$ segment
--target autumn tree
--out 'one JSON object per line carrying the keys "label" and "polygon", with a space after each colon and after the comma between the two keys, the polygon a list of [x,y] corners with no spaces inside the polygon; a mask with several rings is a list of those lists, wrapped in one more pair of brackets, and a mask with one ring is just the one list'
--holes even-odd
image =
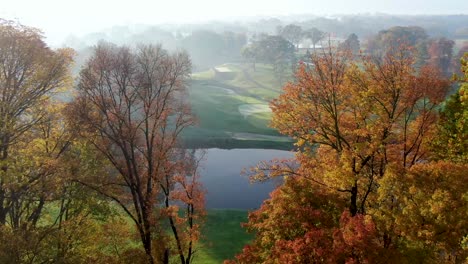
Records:
{"label": "autumn tree", "polygon": [[[100,177],[98,182],[79,181],[83,184],[116,202],[135,223],[148,263],[168,263],[173,255],[182,263],[190,263],[194,255],[194,246],[199,236],[199,217],[203,211],[203,195],[192,156],[179,145],[179,136],[183,129],[194,123],[185,99],[187,79],[191,70],[191,64],[188,55],[183,52],[171,54],[159,46],[147,45],[133,49],[102,43],[95,47],[93,55],[81,71],[78,86],[79,94],[71,105],[69,120],[76,125],[77,131],[104,156],[111,165],[106,174]],[[172,239],[168,235],[169,229]]]}
{"label": "autumn tree", "polygon": [[[0,181],[0,225],[8,224],[18,228],[22,219],[29,219],[32,224],[36,224],[44,203],[44,198],[37,197],[37,202],[30,204],[29,211],[23,211],[22,204],[24,200],[30,200],[30,197],[25,197],[32,189],[43,183],[44,179],[49,173],[44,167],[23,171],[17,163],[22,160],[27,163],[31,161],[22,156],[29,141],[34,140],[43,122],[47,122],[47,112],[46,107],[54,93],[60,89],[69,86],[69,69],[72,53],[68,50],[51,50],[43,41],[39,30],[8,21],[1,20],[0,25],[0,114],[0,160],[1,164]],[[60,149],[67,146],[62,145],[56,148]],[[40,157],[48,153],[39,153]],[[53,155],[60,155],[59,151]]]}
{"label": "autumn tree", "polygon": [[453,48],[455,41],[444,38],[440,38],[431,41],[428,46],[429,59],[429,63],[438,68],[445,76],[449,76],[452,71],[451,67],[452,65]]}
{"label": "autumn tree", "polygon": [[72,154],[77,152],[73,134],[65,123],[63,115],[63,103],[58,99],[71,87],[70,66],[72,62],[73,52],[68,49],[53,50],[44,43],[42,33],[37,29],[25,26],[14,22],[1,20],[0,25],[0,147],[1,152],[0,159],[1,168],[0,175],[0,263],[35,263],[54,262],[67,263],[85,261],[98,255],[97,249],[100,244],[96,227],[96,219],[107,216],[107,203],[103,203],[102,197],[86,193],[82,186],[72,181],[72,174],[82,176],[88,173],[100,173],[97,169],[92,172],[93,164],[88,162],[85,166],[73,166],[81,158]]}
{"label": "autumn tree", "polygon": [[[438,107],[445,97],[450,82],[443,79],[437,69],[425,67],[418,71],[413,68],[414,61],[411,49],[400,47],[387,53],[383,59],[364,58],[359,64],[349,60],[349,55],[330,51],[312,57],[314,67],[301,67],[296,74],[296,80],[285,85],[283,94],[271,103],[273,114],[272,125],[282,133],[296,139],[296,166],[283,162],[263,163],[252,169],[252,180],[263,180],[275,177],[285,177],[285,183],[277,189],[259,210],[250,214],[247,228],[257,233],[257,238],[236,258],[239,263],[268,263],[272,262],[299,263],[384,263],[461,261],[466,253],[460,245],[466,233],[466,185],[465,164],[453,164],[449,161],[436,161],[430,151],[437,127]],[[450,166],[454,166],[450,172],[446,172]]]}
{"label": "autumn tree", "polygon": [[78,262],[97,255],[88,253],[90,249],[97,249],[96,229],[91,228],[98,217],[104,217],[107,205],[100,197],[84,193],[84,187],[72,182],[72,174],[83,175],[90,172],[87,168],[92,168],[91,163],[78,168],[73,166],[77,158],[71,158],[74,146],[74,136],[66,125],[63,115],[63,104],[58,98],[71,87],[70,69],[73,53],[70,49],[53,50],[46,45],[39,30],[8,21],[1,21],[0,30],[0,110],[2,114],[0,120],[1,163],[0,182],[0,263],[11,263]]}
{"label": "autumn tree", "polygon": [[[52,98],[56,92],[70,85],[69,67],[72,60],[72,51],[65,49],[54,51],[45,44],[39,30],[21,25],[14,22],[1,20],[0,29],[0,85],[1,89],[0,104],[0,152],[1,171],[0,176],[0,226],[6,225],[14,231],[20,229],[27,233],[35,228],[41,218],[45,205],[56,192],[60,185],[56,183],[54,178],[58,167],[56,163],[67,148],[68,144],[67,136],[61,137],[67,133],[57,127],[55,122],[50,119]],[[53,134],[59,138],[51,138]],[[44,145],[45,141],[51,144]]]}

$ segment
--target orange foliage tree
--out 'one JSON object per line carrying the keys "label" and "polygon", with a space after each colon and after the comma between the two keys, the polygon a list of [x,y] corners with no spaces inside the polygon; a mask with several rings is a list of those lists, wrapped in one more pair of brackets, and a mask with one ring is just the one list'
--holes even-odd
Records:
{"label": "orange foliage tree", "polygon": [[296,73],[296,80],[287,84],[282,95],[271,103],[273,114],[272,125],[282,133],[295,138],[297,147],[296,166],[282,162],[263,164],[252,169],[252,178],[262,180],[283,175],[285,181],[258,210],[250,214],[247,228],[257,234],[255,240],[232,262],[247,263],[369,263],[428,261],[461,261],[465,253],[460,245],[467,232],[467,184],[466,165],[436,160],[429,143],[436,137],[439,104],[444,100],[449,84],[436,69],[427,66],[417,71],[413,67],[414,62],[411,50],[404,47],[390,51],[383,59],[364,58],[360,62],[351,61],[346,53],[338,53],[330,50],[312,58],[313,67],[302,66]]}

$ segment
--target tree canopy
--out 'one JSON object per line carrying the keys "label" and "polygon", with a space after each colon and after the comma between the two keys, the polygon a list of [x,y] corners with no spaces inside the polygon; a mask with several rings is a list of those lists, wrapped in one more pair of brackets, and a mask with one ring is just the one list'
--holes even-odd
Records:
{"label": "tree canopy", "polygon": [[429,66],[417,71],[413,67],[414,61],[412,53],[404,47],[386,54],[383,60],[366,58],[359,64],[349,59],[347,54],[330,51],[313,57],[313,67],[302,66],[297,72],[295,81],[284,85],[284,93],[271,103],[274,114],[272,124],[282,133],[295,138],[297,147],[296,166],[286,162],[262,164],[252,169],[252,180],[262,180],[280,176],[285,178],[285,183],[272,193],[259,210],[250,214],[247,228],[256,233],[256,238],[232,263],[303,263],[308,261],[312,263],[411,263],[415,261],[432,262],[462,262],[468,255],[462,244],[467,233],[467,182],[466,163],[438,158],[430,143],[437,138],[438,108],[444,100],[450,83],[434,68]]}
{"label": "tree canopy", "polygon": [[[179,256],[181,263],[187,264],[192,261],[194,250],[193,245],[198,239],[199,216],[203,213],[203,191],[200,186],[193,157],[179,145],[179,136],[182,130],[194,122],[184,98],[187,78],[191,70],[191,64],[188,55],[183,52],[170,54],[160,46],[143,45],[134,50],[101,42],[95,49],[93,55],[81,72],[78,87],[79,95],[70,106],[69,118],[78,121],[74,124],[81,130],[81,135],[101,153],[111,165],[112,172],[105,176],[97,183],[79,182],[118,203],[136,226],[149,263],[168,263],[172,255]],[[167,233],[163,226],[164,221],[169,221],[172,238]]]}

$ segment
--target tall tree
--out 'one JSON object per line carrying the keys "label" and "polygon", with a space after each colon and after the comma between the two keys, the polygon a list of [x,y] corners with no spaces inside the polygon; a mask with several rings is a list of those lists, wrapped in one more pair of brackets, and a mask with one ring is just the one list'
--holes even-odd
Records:
{"label": "tall tree", "polygon": [[11,152],[13,148],[24,140],[23,135],[31,131],[33,127],[44,121],[47,114],[44,107],[51,96],[61,88],[67,87],[70,83],[69,67],[72,60],[72,53],[68,50],[51,50],[43,41],[39,30],[21,25],[10,21],[0,20],[0,27],[0,143],[0,161],[1,165],[0,180],[0,225],[5,225],[7,217],[11,213],[21,194],[25,190],[41,181],[42,175],[38,173],[28,178],[17,178],[9,172],[15,167],[9,162],[22,157],[14,156]]}
{"label": "tall tree", "polygon": [[463,75],[462,69],[463,69],[462,61],[465,60],[466,62],[466,59],[463,59],[464,56],[467,52],[468,54],[468,41],[464,41],[458,51],[458,53],[453,56],[453,61],[452,66],[454,70],[454,73],[458,75]]}
{"label": "tall tree", "polygon": [[[99,184],[82,183],[117,202],[136,225],[143,246],[149,263],[157,262],[168,263],[172,255],[177,256],[182,264],[191,263],[194,252],[194,244],[198,238],[199,216],[203,211],[203,194],[191,156],[180,147],[178,139],[182,129],[194,123],[185,99],[187,79],[191,70],[190,59],[186,53],[178,53],[170,54],[160,46],[141,46],[135,50],[102,43],[95,48],[94,53],[81,72],[78,87],[79,95],[73,103],[69,120],[77,120],[76,124],[87,140],[99,150],[112,165],[113,169],[102,177]],[[170,228],[173,240],[168,240],[166,226]]]}
{"label": "tall tree", "polygon": [[[39,30],[8,21],[1,20],[0,25],[0,149],[0,262],[4,263],[87,262],[99,255],[98,249],[102,244],[98,234],[104,235],[95,228],[97,218],[107,217],[107,204],[97,195],[85,193],[86,188],[72,181],[73,174],[81,176],[92,173],[99,173],[98,166],[93,166],[93,162],[87,162],[85,166],[73,166],[80,159],[74,144],[74,134],[65,123],[63,112],[63,105],[58,98],[71,87],[70,66],[74,52],[68,49],[53,50],[46,45]],[[50,208],[58,208],[54,213],[50,213]]]}
{"label": "tall tree", "polygon": [[428,44],[429,61],[433,66],[438,68],[445,76],[449,76],[452,71],[451,67],[452,65],[453,48],[455,41],[444,38],[441,38],[430,41],[429,46]]}
{"label": "tall tree", "polygon": [[428,36],[426,32],[423,28],[414,26],[410,27],[405,27],[397,26],[388,29],[379,31],[379,33],[368,41],[367,49],[368,53],[381,58],[385,57],[386,53],[390,51],[394,51],[402,45],[410,47],[414,47],[418,45],[418,44],[427,40]]}
{"label": "tall tree", "polygon": [[359,54],[360,48],[360,43],[358,38],[356,34],[353,33],[348,36],[348,37],[344,42],[340,44],[340,48],[343,50],[348,50],[355,56]]}
{"label": "tall tree", "polygon": [[[247,225],[258,237],[238,257],[237,261],[241,263],[272,261],[304,264],[305,259],[320,263],[350,262],[355,263],[434,261],[438,262],[463,258],[465,254],[461,248],[461,242],[466,233],[466,205],[466,176],[462,173],[468,166],[444,161],[433,161],[430,143],[434,138],[439,104],[444,100],[449,84],[435,68],[425,67],[417,73],[412,67],[414,61],[410,51],[403,47],[388,53],[383,60],[366,59],[358,63],[349,61],[346,56],[332,51],[312,57],[314,67],[303,67],[298,70],[295,81],[287,84],[282,95],[272,102],[273,117],[272,124],[282,133],[295,138],[298,149],[296,157],[297,165],[281,162],[262,164],[252,169],[253,180],[263,180],[284,175],[285,182],[258,211],[251,214]],[[449,166],[453,166],[453,172],[443,173]],[[453,216],[448,215],[450,211],[460,212]]]}
{"label": "tall tree", "polygon": [[223,33],[224,45],[224,56],[228,59],[238,59],[241,54],[242,48],[246,45],[247,41],[247,38],[245,34],[230,32],[232,31],[227,31]]}
{"label": "tall tree", "polygon": [[256,70],[256,65],[258,53],[256,50],[257,46],[255,45],[249,45],[251,46],[246,46],[242,48],[241,53],[242,57],[244,58],[246,62],[248,62],[252,63],[252,67],[255,72]]}
{"label": "tall tree", "polygon": [[468,162],[468,102],[466,92],[468,89],[468,53],[466,53],[461,59],[461,70],[462,74],[458,79],[460,86],[458,91],[450,96],[446,101],[442,110],[438,124],[437,135],[436,139],[432,143],[435,154],[438,158],[459,162]]}
{"label": "tall tree", "polygon": [[224,62],[225,41],[222,35],[212,31],[206,30],[198,30],[187,36],[182,40],[182,47],[187,50],[190,54],[193,61],[194,67],[200,66],[205,67],[211,67],[219,64]]}
{"label": "tall tree", "polygon": [[243,53],[244,57],[248,58],[254,62],[257,61],[273,65],[275,75],[281,84],[282,83],[287,67],[290,63],[295,63],[294,45],[282,37],[278,36],[265,35],[260,38],[260,40],[256,41],[244,49]]}
{"label": "tall tree", "polygon": [[428,49],[428,42],[430,41],[421,41],[416,44],[415,49],[417,51],[416,56],[415,63],[415,67],[416,69],[420,69],[424,66],[429,62],[430,56]]}
{"label": "tall tree", "polygon": [[311,40],[313,45],[314,50],[315,50],[316,44],[324,38],[326,34],[322,31],[314,27],[314,28],[309,29],[305,30],[303,34],[305,38],[307,38]]}
{"label": "tall tree", "polygon": [[259,59],[266,63],[273,65],[279,61],[287,61],[291,59],[294,54],[294,48],[293,44],[282,37],[268,35],[261,38],[258,42],[254,43],[256,49],[254,49],[257,53]]}
{"label": "tall tree", "polygon": [[282,28],[280,28],[279,35],[295,45],[296,49],[297,49],[301,40],[303,35],[302,28],[299,26],[292,24],[290,24]]}

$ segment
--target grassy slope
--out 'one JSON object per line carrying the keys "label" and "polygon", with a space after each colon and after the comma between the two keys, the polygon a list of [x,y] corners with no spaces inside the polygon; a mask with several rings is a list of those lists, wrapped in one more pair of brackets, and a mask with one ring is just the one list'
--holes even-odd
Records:
{"label": "grassy slope", "polygon": [[[194,264],[218,264],[227,259],[232,259],[236,254],[241,252],[243,247],[253,238],[253,235],[247,233],[245,229],[241,227],[241,223],[247,222],[247,217],[248,213],[246,210],[228,209],[209,209],[207,213],[206,221],[203,226],[202,235],[202,239],[198,245],[197,252],[194,260]],[[111,204],[110,210],[116,214],[116,219],[123,219],[130,231],[134,225],[132,221],[123,211],[120,207],[115,204]],[[45,207],[45,213],[49,215],[51,221],[57,217],[59,208],[58,204],[53,204]],[[136,230],[132,230],[135,232],[135,240],[128,240],[128,248],[141,247],[138,235],[136,234]],[[120,218],[117,215],[124,217]]]}
{"label": "grassy slope", "polygon": [[226,259],[232,259],[237,253],[241,252],[243,246],[250,241],[253,237],[252,235],[247,233],[239,224],[243,222],[247,222],[247,211],[237,210],[226,210],[209,210],[202,234],[204,234],[204,238],[197,254],[194,260],[194,264],[216,264],[221,263]]}
{"label": "grassy slope", "polygon": [[189,128],[183,136],[191,142],[199,142],[201,146],[210,147],[246,147],[262,147],[283,148],[290,149],[289,144],[285,144],[284,140],[280,142],[256,138],[246,139],[241,142],[232,138],[230,134],[238,132],[278,136],[277,131],[268,127],[271,114],[267,112],[257,113],[246,116],[242,115],[238,109],[241,104],[268,104],[270,100],[278,96],[280,92],[280,86],[273,74],[271,66],[258,64],[254,72],[250,67],[240,64],[223,64],[222,68],[227,68],[232,71],[225,76],[217,76],[213,70],[193,74],[190,90],[190,99],[194,113],[198,116],[199,127]]}

